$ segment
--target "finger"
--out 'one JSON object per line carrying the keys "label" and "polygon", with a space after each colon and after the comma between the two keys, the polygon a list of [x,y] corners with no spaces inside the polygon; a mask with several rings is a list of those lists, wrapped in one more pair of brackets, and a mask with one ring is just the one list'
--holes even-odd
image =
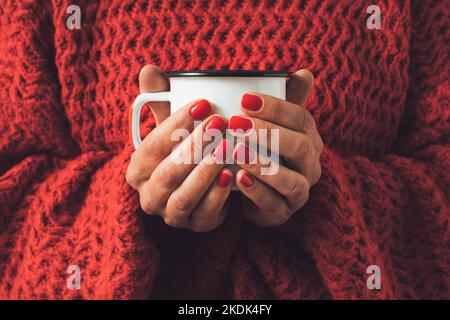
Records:
{"label": "finger", "polygon": [[315,130],[315,123],[309,111],[296,104],[269,95],[258,93],[245,93],[241,100],[241,110],[247,115],[271,122],[295,131],[300,131],[305,133],[314,132]]}
{"label": "finger", "polygon": [[[238,165],[258,179],[266,184],[276,191],[286,199],[290,210],[295,210],[302,206],[308,198],[309,194],[309,182],[305,176],[278,163],[269,158],[257,153],[243,144],[237,144],[234,151],[233,155]],[[239,159],[243,159],[244,154],[246,161],[239,161]]]}
{"label": "finger", "polygon": [[314,76],[309,70],[303,69],[294,73],[289,80],[287,84],[287,100],[298,105],[303,106],[305,105],[313,89],[314,85]]}
{"label": "finger", "polygon": [[211,104],[206,100],[197,100],[190,103],[176,112],[148,134],[136,151],[132,154],[129,167],[126,175],[128,183],[136,189],[141,183],[147,180],[158,164],[170,154],[172,150],[179,142],[182,135],[186,138],[193,129],[194,125],[194,120],[200,120],[207,116],[212,110]]}
{"label": "finger", "polygon": [[[225,119],[218,115],[212,115],[206,119],[198,126],[194,130],[189,137],[182,142],[169,156],[162,160],[152,173],[150,177],[139,191],[142,194],[149,194],[144,211],[148,213],[152,212],[156,212],[165,204],[172,193],[186,178],[196,165],[200,163],[204,153],[211,153],[213,146],[222,140],[221,134],[226,127],[227,123]],[[206,140],[204,135],[205,131],[216,131],[214,135],[219,137],[216,143]],[[158,189],[153,187],[158,185]]]}
{"label": "finger", "polygon": [[318,160],[318,153],[312,141],[306,134],[288,129],[270,122],[256,118],[249,117],[245,115],[238,115],[230,118],[228,127],[233,135],[247,137],[252,141],[257,141],[258,145],[264,149],[268,150],[280,156],[296,169],[308,176],[311,166],[315,164]]}
{"label": "finger", "polygon": [[[168,79],[164,78],[162,70],[157,66],[148,64],[144,66],[141,70],[139,76],[139,87],[141,93],[148,92],[156,92],[165,91],[169,90],[169,84]],[[150,108],[155,119],[157,126],[170,115],[170,106],[168,102],[150,102]]]}
{"label": "finger", "polygon": [[195,209],[191,215],[190,224],[192,230],[198,232],[208,232],[213,230],[219,226],[225,219],[225,211],[223,209],[231,190],[233,174],[229,169],[225,168],[220,171],[220,172],[215,182],[211,186],[209,190]]}
{"label": "finger", "polygon": [[[312,73],[308,70],[302,69],[293,74],[291,78],[287,84],[287,100],[291,102],[300,106],[304,107],[312,92],[314,87],[314,77]],[[323,149],[323,142],[321,138],[316,129],[310,131],[312,140],[319,154],[321,154]],[[314,129],[316,127],[314,121]]]}
{"label": "finger", "polygon": [[260,181],[246,171],[241,169],[237,172],[236,179],[236,184],[239,189],[258,209],[256,212],[253,210],[245,210],[244,213],[247,218],[256,224],[263,227],[273,226],[283,224],[290,217],[290,211],[283,197],[277,192],[264,183]]}
{"label": "finger", "polygon": [[[227,158],[231,159],[233,148],[232,144],[224,138],[221,143],[216,147],[212,154],[209,155],[196,166],[192,170],[176,190],[171,193],[167,201],[167,205],[165,213],[167,217],[165,220],[170,220],[170,225],[181,226],[188,224],[194,209],[202,199],[225,164]],[[225,176],[218,182],[224,182]],[[213,161],[213,157],[219,161]]]}

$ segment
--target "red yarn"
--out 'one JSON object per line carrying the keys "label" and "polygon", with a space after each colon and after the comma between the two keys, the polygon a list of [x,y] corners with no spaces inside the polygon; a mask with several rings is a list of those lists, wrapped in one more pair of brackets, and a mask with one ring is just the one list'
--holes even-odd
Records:
{"label": "red yarn", "polygon": [[[448,6],[442,1],[377,1],[382,13],[381,31],[366,29],[366,1],[237,1],[137,1],[131,0],[77,1],[82,10],[81,30],[68,30],[65,25],[70,1],[2,0],[0,14],[0,298],[86,298],[278,298],[282,299],[345,298],[450,298],[449,232],[448,228],[450,179],[448,50],[449,44]],[[308,67],[316,76],[315,91],[306,107],[311,111],[326,145],[322,158],[323,172],[320,182],[312,188],[309,202],[282,229],[259,228],[243,218],[236,202],[223,226],[207,235],[167,228],[158,217],[149,217],[140,212],[137,194],[127,184],[124,177],[132,148],[128,141],[127,112],[138,91],[138,72],[145,63],[159,64],[164,70],[185,69],[276,69],[290,71]],[[368,290],[366,268],[373,263],[381,267],[382,290]],[[67,266],[78,265],[81,270],[81,290],[67,289]],[[147,115],[147,131],[155,124]]]}

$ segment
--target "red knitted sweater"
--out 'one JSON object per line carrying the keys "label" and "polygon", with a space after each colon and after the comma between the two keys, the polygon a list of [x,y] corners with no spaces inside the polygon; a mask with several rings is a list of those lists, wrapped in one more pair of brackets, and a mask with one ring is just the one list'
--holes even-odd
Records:
{"label": "red knitted sweater", "polygon": [[[108,1],[77,1],[82,13],[81,30],[66,29],[67,9],[72,1],[2,0],[0,12],[0,298],[238,298],[312,299],[317,298],[450,298],[449,217],[450,151],[448,58],[450,41],[449,10],[443,1],[376,0],[381,9],[381,30],[368,30],[366,9],[373,1],[332,0],[254,1],[223,0],[157,1],[114,0]],[[148,217],[140,210],[137,194],[127,184],[124,177],[132,149],[128,137],[128,108],[138,92],[137,76],[144,63],[159,64],[163,70],[188,69],[274,69],[290,71],[308,67],[316,77],[315,91],[306,107],[312,112],[326,145],[321,161],[324,168],[320,182],[312,188],[310,200],[287,224],[283,230],[258,227],[245,220],[236,205],[220,228],[204,235],[166,227],[158,217]],[[366,284],[368,265],[378,265],[381,270],[381,290],[369,290]],[[69,264],[81,267],[81,289],[69,289],[66,284]],[[148,114],[145,127],[150,130],[154,122]]]}

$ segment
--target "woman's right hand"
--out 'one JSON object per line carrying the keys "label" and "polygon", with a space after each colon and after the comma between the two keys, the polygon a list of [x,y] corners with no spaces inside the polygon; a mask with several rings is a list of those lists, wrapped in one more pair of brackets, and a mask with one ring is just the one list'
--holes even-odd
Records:
{"label": "woman's right hand", "polygon": [[[205,232],[213,230],[222,223],[226,215],[225,203],[229,195],[233,178],[232,172],[224,167],[228,153],[232,153],[232,146],[227,146],[226,140],[222,140],[220,144],[210,153],[199,161],[194,161],[194,155],[199,151],[203,156],[203,150],[209,142],[205,142],[202,138],[205,131],[216,129],[223,132],[227,127],[226,119],[218,115],[211,115],[212,107],[207,100],[196,100],[185,106],[169,117],[169,107],[167,103],[155,103],[150,107],[158,125],[145,138],[137,149],[132,155],[126,174],[126,180],[139,194],[141,208],[148,214],[161,216],[167,225],[178,228],[185,228],[197,232]],[[158,67],[148,65],[142,69],[139,78],[140,92],[151,92],[167,90],[169,85]],[[178,129],[184,129],[190,131],[190,136],[173,149],[180,141],[172,141],[172,133]],[[202,120],[201,124],[194,129],[194,120]],[[212,157],[216,158],[220,161],[214,161]]]}

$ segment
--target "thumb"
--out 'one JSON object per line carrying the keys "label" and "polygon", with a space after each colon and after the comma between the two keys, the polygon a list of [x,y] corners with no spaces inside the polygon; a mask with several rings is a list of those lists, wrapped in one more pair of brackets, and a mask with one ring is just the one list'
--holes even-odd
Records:
{"label": "thumb", "polygon": [[[164,78],[162,70],[157,66],[148,64],[144,66],[141,70],[139,76],[139,83],[140,93],[149,92],[156,92],[165,91],[169,90],[169,83],[166,78]],[[150,102],[150,108],[155,119],[157,125],[158,125],[170,116],[170,106],[168,102]]]}
{"label": "thumb", "polygon": [[314,85],[314,77],[312,73],[306,69],[302,69],[293,74],[291,78],[287,84],[287,100],[303,107],[306,103],[308,99],[312,92]]}

